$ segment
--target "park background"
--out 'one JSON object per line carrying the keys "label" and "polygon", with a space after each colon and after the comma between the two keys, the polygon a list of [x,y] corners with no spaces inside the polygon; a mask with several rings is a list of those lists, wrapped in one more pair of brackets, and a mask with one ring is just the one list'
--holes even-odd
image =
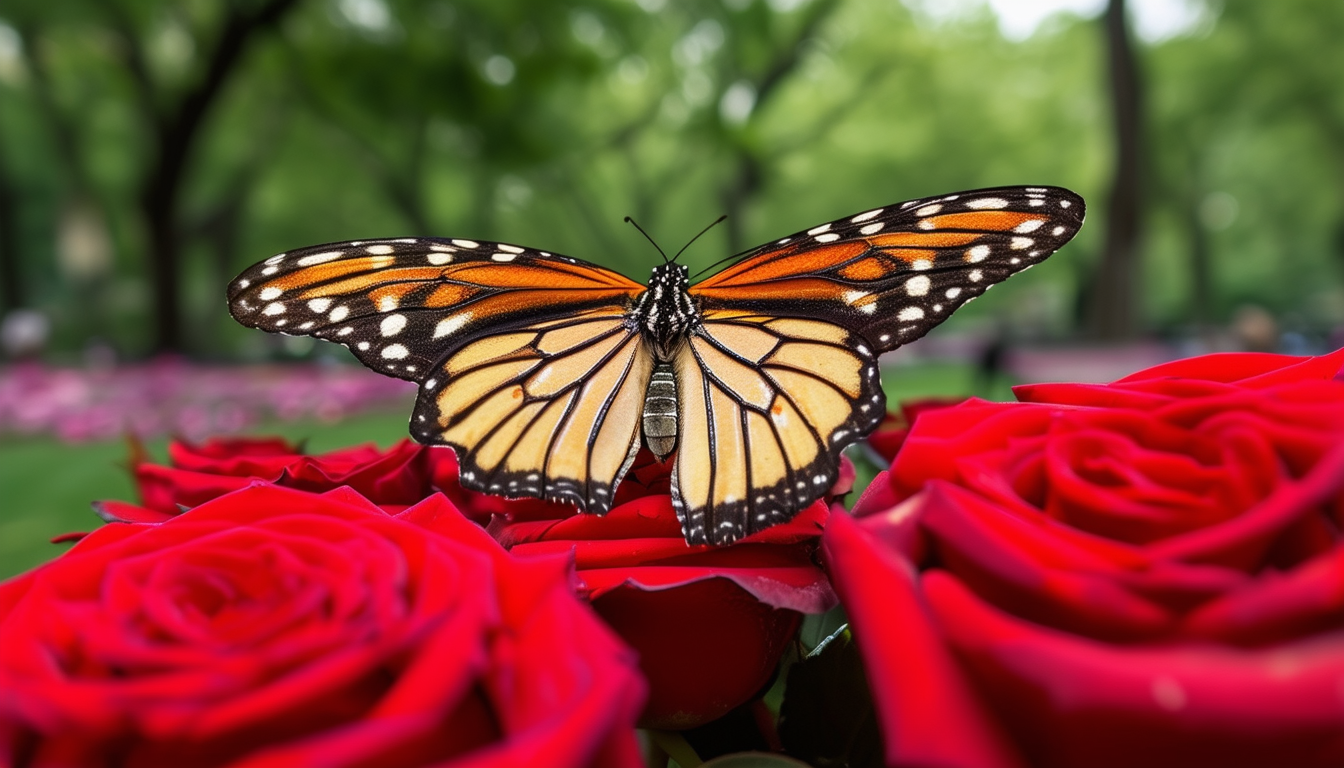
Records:
{"label": "park background", "polygon": [[6,0],[0,14],[0,577],[52,557],[51,535],[94,527],[89,500],[130,497],[128,434],[161,459],[167,435],[197,439],[234,430],[284,434],[318,450],[403,438],[413,388],[359,369],[342,347],[248,331],[228,318],[223,287],[243,268],[274,253],[328,241],[418,234],[501,240],[589,259],[643,280],[659,256],[622,217],[632,216],[671,252],[722,213],[729,216],[681,257],[694,271],[736,251],[847,214],[917,197],[1007,183],[1069,186],[1090,201],[1085,230],[1053,259],[981,298],[928,337],[886,360],[885,382],[894,400],[928,395],[1009,397],[1011,381],[1112,378],[1164,359],[1231,348],[1313,354],[1344,345],[1344,8],[1337,0],[1019,0],[788,0],[524,2],[520,0]]}

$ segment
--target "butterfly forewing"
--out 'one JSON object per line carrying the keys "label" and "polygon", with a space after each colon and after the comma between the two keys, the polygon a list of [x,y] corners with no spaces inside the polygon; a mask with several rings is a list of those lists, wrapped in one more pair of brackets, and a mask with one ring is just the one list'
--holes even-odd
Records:
{"label": "butterfly forewing", "polygon": [[615,272],[575,259],[501,243],[433,238],[400,238],[321,245],[277,255],[248,269],[230,284],[228,295],[231,314],[242,324],[274,332],[309,335],[345,344],[363,363],[378,372],[420,382],[459,341],[514,325],[601,309],[623,308],[644,287]]}
{"label": "butterfly forewing", "polygon": [[451,445],[458,451],[464,486],[500,495],[561,499],[590,511],[605,512],[614,488],[637,447],[639,406],[652,366],[637,334],[623,321],[630,300],[645,287],[614,272],[572,258],[501,243],[431,238],[402,238],[330,244],[281,254],[248,269],[229,286],[230,311],[241,323],[271,331],[306,334],[343,343],[369,368],[421,384],[410,431],[422,443]]}
{"label": "butterfly forewing", "polygon": [[1004,279],[1045,259],[1077,233],[1085,216],[1083,199],[1068,190],[1052,187],[1002,187],[917,200],[861,213],[815,227],[759,248],[690,289],[704,311],[747,309],[765,314],[822,318],[860,334],[880,353],[920,337],[947,318],[957,308]]}

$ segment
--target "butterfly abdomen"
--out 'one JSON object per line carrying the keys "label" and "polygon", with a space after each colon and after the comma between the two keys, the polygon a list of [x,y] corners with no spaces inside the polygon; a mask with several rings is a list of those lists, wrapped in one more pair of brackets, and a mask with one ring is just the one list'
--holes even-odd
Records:
{"label": "butterfly abdomen", "polygon": [[678,407],[676,381],[672,366],[668,363],[658,363],[651,376],[644,403],[642,421],[643,433],[646,445],[661,463],[676,448],[678,429],[677,411]]}

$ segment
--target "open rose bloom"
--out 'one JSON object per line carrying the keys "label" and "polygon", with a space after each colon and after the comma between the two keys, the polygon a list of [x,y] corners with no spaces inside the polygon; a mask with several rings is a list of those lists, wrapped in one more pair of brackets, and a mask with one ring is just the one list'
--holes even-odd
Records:
{"label": "open rose bloom", "polygon": [[994,766],[1344,766],[1344,382],[1338,379],[1344,353],[1305,359],[1265,355],[1216,355],[1161,366],[1108,385],[1040,385],[1017,388],[1020,403],[971,402],[921,413],[900,446],[889,472],[877,478],[855,510],[858,520],[836,515],[825,533],[825,555],[867,665],[891,765]]}
{"label": "open rose bloom", "polygon": [[0,585],[0,766],[262,767],[267,766],[626,766],[640,759],[631,728],[645,696],[633,653],[573,594],[569,556],[513,558],[437,494],[394,516],[347,488],[319,494],[259,484],[220,496],[159,524],[111,524],[91,533],[63,557]]}
{"label": "open rose bloom", "polygon": [[[461,488],[452,451],[406,443],[309,455],[283,440],[234,437],[173,445],[163,466],[139,452],[132,463],[141,501],[98,503],[106,524],[50,563],[0,584],[0,768],[58,766],[625,766],[643,763],[634,728],[687,731],[689,743],[731,721],[774,749],[805,743],[806,723],[771,714],[762,693],[784,678],[784,708],[822,721],[855,690],[814,671],[846,668],[871,691],[878,723],[849,755],[885,753],[887,765],[986,768],[1013,766],[1343,766],[1344,740],[1344,355],[1217,355],[1162,365],[1107,385],[1055,384],[1018,387],[1019,402],[929,400],[907,405],[870,443],[892,465],[860,493],[851,517],[840,505],[855,476],[849,464],[829,496],[782,524],[726,547],[686,546],[670,501],[669,466],[641,453],[603,518],[564,505],[483,495]],[[816,666],[804,686],[778,670],[811,650],[798,639],[803,617],[833,608],[842,603],[863,664]],[[844,722],[814,728],[848,739]],[[791,706],[808,690],[820,705]]]}

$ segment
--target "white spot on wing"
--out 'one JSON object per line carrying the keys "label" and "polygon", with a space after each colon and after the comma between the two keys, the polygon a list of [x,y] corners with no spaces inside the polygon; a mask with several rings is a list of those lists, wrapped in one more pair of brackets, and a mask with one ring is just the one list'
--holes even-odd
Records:
{"label": "white spot on wing", "polygon": [[945,296],[949,299],[954,299],[961,293],[962,289],[959,287],[951,287],[945,292]]}
{"label": "white spot on wing", "polygon": [[368,254],[375,255],[388,255],[394,253],[394,249],[392,246],[383,244],[368,246],[365,250]]}
{"label": "white spot on wing", "polygon": [[499,262],[510,262],[516,259],[517,254],[513,253],[498,252],[491,255],[492,260]]}
{"label": "white spot on wing", "polygon": [[284,305],[277,302],[269,304],[262,310],[262,314],[269,316],[273,316],[281,314],[285,312],[285,308]]}
{"label": "white spot on wing", "polygon": [[935,203],[933,204],[927,205],[920,208],[915,211],[916,215],[922,217],[929,216],[937,213],[943,208],[942,204]]}
{"label": "white spot on wing", "polygon": [[454,239],[450,241],[455,245],[464,248],[474,249],[479,247],[479,243],[470,240],[460,239]]}
{"label": "white spot on wing", "polygon": [[910,263],[911,269],[917,271],[923,271],[931,269],[933,265],[932,260],[926,259],[916,259]]}
{"label": "white spot on wing", "polygon": [[386,312],[394,310],[398,307],[398,300],[395,296],[389,295],[385,295],[379,299],[378,306],[379,311]]}
{"label": "white spot on wing", "polygon": [[429,264],[437,266],[448,264],[453,260],[453,256],[452,252],[440,251],[431,251],[426,257]]}
{"label": "white spot on wing", "polygon": [[965,207],[975,209],[997,209],[1006,208],[1010,203],[1002,198],[990,197],[988,198],[981,198],[970,200],[964,203]]}
{"label": "white spot on wing", "polygon": [[908,280],[905,284],[905,289],[908,296],[922,296],[928,293],[931,286],[931,281],[928,276],[918,275]]}
{"label": "white spot on wing", "polygon": [[1020,237],[1015,237],[1011,239],[1010,247],[1015,250],[1023,250],[1029,248],[1034,244],[1034,240],[1030,238]]}
{"label": "white spot on wing", "polygon": [[883,209],[876,209],[855,216],[851,219],[851,223],[860,223],[874,218],[882,213]]}
{"label": "white spot on wing", "polygon": [[462,312],[443,319],[437,324],[433,333],[433,338],[440,338],[454,333],[463,327],[472,317],[471,312]]}
{"label": "white spot on wing", "polygon": [[393,314],[383,318],[380,324],[380,332],[385,337],[391,337],[401,332],[407,324],[407,318],[401,314]]}
{"label": "white spot on wing", "polygon": [[1052,230],[1051,234],[1057,237],[1061,235],[1065,232],[1066,228],[1062,226],[1057,226]]}
{"label": "white spot on wing", "polygon": [[271,301],[279,297],[283,292],[281,289],[273,287],[269,287],[264,289],[258,294],[258,298],[263,301]]}
{"label": "white spot on wing", "polygon": [[829,230],[831,226],[830,222],[814,228],[807,231],[807,234],[814,236],[825,232]]}
{"label": "white spot on wing", "polygon": [[520,254],[524,252],[523,248],[518,247],[506,244],[497,244],[496,247],[501,251],[508,252],[506,253]]}
{"label": "white spot on wing", "polygon": [[339,322],[346,318],[349,314],[349,308],[344,305],[340,305],[332,310],[329,316],[331,322]]}
{"label": "white spot on wing", "polygon": [[882,230],[885,225],[883,222],[876,222],[865,226],[860,229],[861,234],[866,235],[872,235]]}
{"label": "white spot on wing", "polygon": [[987,258],[990,254],[991,250],[988,245],[977,245],[967,250],[966,255],[966,260],[972,263],[977,263]]}
{"label": "white spot on wing", "polygon": [[901,309],[897,316],[897,320],[908,322],[919,320],[924,318],[925,314],[922,308],[915,306],[909,306]]}
{"label": "white spot on wing", "polygon": [[305,256],[297,260],[297,264],[304,267],[312,266],[328,262],[336,259],[342,256],[344,252],[338,251],[329,251]]}
{"label": "white spot on wing", "polygon": [[834,233],[827,233],[816,236],[814,239],[819,242],[824,243],[831,242],[839,239],[841,235]]}
{"label": "white spot on wing", "polygon": [[978,269],[971,271],[968,275],[968,279],[972,282],[978,282],[983,279],[983,273]]}
{"label": "white spot on wing", "polygon": [[332,302],[331,298],[316,298],[309,301],[307,305],[310,310],[316,313],[323,313],[329,308]]}
{"label": "white spot on wing", "polygon": [[1040,219],[1030,219],[1019,224],[1013,231],[1020,234],[1027,234],[1036,231],[1044,224],[1044,220]]}
{"label": "white spot on wing", "polygon": [[403,359],[409,355],[409,351],[404,345],[398,344],[393,344],[384,348],[381,353],[381,356],[386,359]]}
{"label": "white spot on wing", "polygon": [[280,263],[285,258],[286,254],[283,253],[270,257],[263,262],[267,265],[276,265]]}

